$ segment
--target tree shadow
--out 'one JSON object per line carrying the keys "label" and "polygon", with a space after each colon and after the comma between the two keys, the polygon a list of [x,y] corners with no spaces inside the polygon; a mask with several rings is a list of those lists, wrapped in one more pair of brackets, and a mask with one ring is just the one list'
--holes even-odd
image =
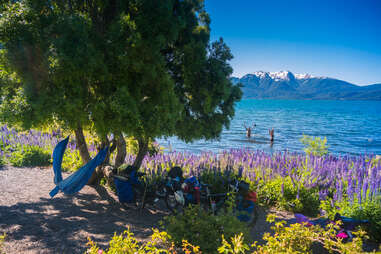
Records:
{"label": "tree shadow", "polygon": [[27,241],[36,243],[38,250],[36,250],[36,246],[29,246],[30,250],[51,253],[84,253],[89,236],[102,247],[111,239],[115,231],[118,235],[129,227],[137,238],[146,238],[151,232],[151,227],[158,227],[158,223],[166,213],[160,210],[155,214],[146,209],[141,210],[133,209],[126,209],[120,204],[103,188],[97,188],[97,192],[102,195],[79,193],[73,196],[64,195],[60,194],[56,197],[52,199],[48,198],[40,198],[38,202],[22,203],[21,202],[11,206],[0,206],[0,228],[7,233],[7,241],[17,240],[22,241]]}

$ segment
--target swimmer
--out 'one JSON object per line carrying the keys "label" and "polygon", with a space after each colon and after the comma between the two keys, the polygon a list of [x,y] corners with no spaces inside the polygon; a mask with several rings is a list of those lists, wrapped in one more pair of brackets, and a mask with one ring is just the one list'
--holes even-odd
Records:
{"label": "swimmer", "polygon": [[255,122],[252,127],[248,126],[250,127],[246,127],[245,123],[244,126],[245,130],[246,128],[246,134],[247,138],[250,138],[251,136],[252,128],[253,130],[256,126]]}
{"label": "swimmer", "polygon": [[269,129],[270,140],[271,144],[274,140],[274,128],[270,129],[272,130]]}

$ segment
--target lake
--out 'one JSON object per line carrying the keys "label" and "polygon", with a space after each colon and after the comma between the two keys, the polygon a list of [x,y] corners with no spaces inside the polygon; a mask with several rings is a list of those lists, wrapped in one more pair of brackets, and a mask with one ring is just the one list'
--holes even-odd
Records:
{"label": "lake", "polygon": [[[202,140],[187,144],[175,138],[159,139],[158,143],[165,147],[167,151],[187,151],[195,153],[200,153],[204,151],[212,151],[217,153],[222,150],[240,148],[259,149],[271,153],[275,151],[283,151],[302,152],[303,146],[300,140],[303,134],[318,137],[327,138],[328,149],[330,153],[339,155],[350,154],[381,154],[381,101],[340,101],[284,100],[253,100],[249,99],[237,102],[235,116],[230,125],[229,129],[223,131],[219,140],[208,141]],[[251,125],[256,124],[250,139],[246,138],[246,132],[243,124]],[[275,131],[273,144],[271,145],[268,129],[273,127]]]}

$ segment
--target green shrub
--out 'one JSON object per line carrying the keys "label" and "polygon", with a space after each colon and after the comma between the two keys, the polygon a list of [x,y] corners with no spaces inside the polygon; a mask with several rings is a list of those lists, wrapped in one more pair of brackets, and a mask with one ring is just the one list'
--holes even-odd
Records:
{"label": "green shrub", "polygon": [[[283,178],[280,178],[269,181],[265,181],[261,180],[258,182],[257,189],[258,200],[261,205],[266,206],[275,206],[279,203],[280,197],[282,194],[282,188]],[[285,183],[286,186],[289,183]]]}
{"label": "green shrub", "polygon": [[9,149],[9,145],[5,144],[1,138],[0,139],[0,151],[3,151],[3,153],[8,151]]}
{"label": "green shrub", "polygon": [[17,167],[40,166],[47,166],[51,164],[51,157],[50,152],[38,146],[34,145],[18,145],[15,151],[13,151],[9,159],[9,161],[12,165]]}
{"label": "green shrub", "polygon": [[[224,234],[220,235],[212,234],[208,231],[195,231],[201,226],[194,224],[183,229],[183,231],[189,230],[193,233],[201,233],[197,235],[202,238],[204,234],[209,236],[204,241],[214,243],[215,248],[211,246],[206,250],[191,244],[182,237],[177,244],[181,247],[176,247],[172,241],[172,237],[166,232],[160,232],[154,228],[150,241],[146,242],[139,242],[129,230],[119,235],[114,234],[110,242],[107,250],[102,250],[89,238],[88,246],[90,246],[86,253],[93,254],[106,254],[123,253],[150,254],[157,253],[178,254],[182,253],[189,254],[213,253],[228,254],[249,254],[296,253],[294,254],[311,253],[313,248],[315,253],[326,252],[321,249],[315,249],[318,247],[323,248],[330,253],[341,253],[352,254],[363,253],[362,248],[362,241],[365,236],[363,231],[354,232],[355,237],[352,242],[344,243],[341,239],[336,237],[337,230],[339,225],[330,224],[324,229],[319,226],[312,226],[308,227],[298,223],[287,226],[285,221],[279,221],[275,222],[275,215],[269,215],[267,220],[275,225],[272,226],[273,234],[265,233],[263,239],[267,242],[262,245],[258,245],[256,241],[251,247],[245,241],[244,233],[237,233],[230,236]],[[197,240],[195,235],[189,236]]]}
{"label": "green shrub", "polygon": [[[129,229],[123,233],[119,235],[114,234],[114,235],[109,243],[108,249],[104,251],[98,247],[96,243],[89,238],[87,245],[91,247],[85,252],[88,254],[110,254],[123,253],[144,254],[148,253],[153,254],[153,253],[162,254],[174,254],[178,253],[176,248],[171,240],[170,242],[171,237],[165,232],[161,232],[156,229],[153,229],[153,233],[151,236],[151,240],[147,242],[140,242],[135,238],[133,232],[132,234]],[[185,239],[182,243],[182,248],[186,254],[187,253],[201,254],[198,247],[189,244]]]}
{"label": "green shrub", "polygon": [[365,228],[370,238],[378,242],[381,242],[381,198],[376,199],[363,201],[360,205],[357,200],[350,202],[346,199],[336,202],[332,205],[331,200],[323,201],[322,200],[321,207],[327,214],[330,219],[332,219],[336,213],[340,213],[341,215],[361,220],[368,220],[369,224]]}
{"label": "green shrub", "polygon": [[223,172],[219,171],[215,171],[211,169],[205,169],[201,171],[200,177],[199,177],[202,183],[207,184],[208,184],[211,192],[214,193],[224,193],[228,191],[228,187],[229,181],[232,181],[237,178],[234,174],[227,174]]}
{"label": "green shrub", "polygon": [[319,156],[323,156],[327,154],[328,154],[328,149],[326,136],[323,140],[319,137],[312,137],[307,135],[303,135],[303,136],[300,140],[306,147],[305,146],[304,150],[307,155]]}
{"label": "green shrub", "polygon": [[284,188],[284,193],[283,197],[280,202],[280,206],[285,209],[292,212],[297,213],[302,213],[309,216],[314,216],[318,215],[319,211],[320,202],[318,192],[314,189],[309,189],[301,186],[299,190],[299,198],[297,198],[297,188],[293,188],[292,186],[287,186],[289,187]]}
{"label": "green shrub", "polygon": [[235,216],[228,212],[224,214],[222,213],[216,216],[209,213],[197,206],[190,206],[185,209],[183,214],[179,214],[175,216],[166,217],[163,224],[167,232],[172,236],[174,241],[177,246],[181,245],[183,239],[185,239],[199,247],[203,253],[215,253],[217,249],[221,244],[221,235],[225,235],[227,237],[231,237],[242,232],[246,239],[250,236],[249,229],[246,224],[238,220]]}
{"label": "green shrub", "polygon": [[65,152],[62,162],[62,170],[65,171],[75,171],[84,165],[82,162],[82,160],[80,154],[78,150],[71,151],[70,149],[67,149]]}
{"label": "green shrub", "polygon": [[[354,235],[358,235],[351,242],[343,243],[342,239],[336,237],[336,233],[339,225],[330,224],[324,229],[318,226],[313,226],[307,227],[304,225],[297,223],[286,227],[286,221],[277,221],[273,227],[272,225],[273,234],[265,233],[263,238],[267,242],[262,245],[258,245],[256,242],[252,245],[253,249],[252,254],[291,253],[295,254],[312,253],[313,244],[317,243],[330,252],[353,254],[362,253],[362,239],[365,233],[362,231],[354,232]],[[223,237],[222,246],[218,249],[218,253],[229,254],[249,253],[249,246],[243,242],[244,239],[242,235],[231,237],[231,244]],[[270,223],[275,221],[275,215],[269,215],[267,219]],[[321,253],[321,251],[313,253]]]}
{"label": "green shrub", "polygon": [[2,155],[0,158],[0,168],[6,164],[5,159]]}
{"label": "green shrub", "polygon": [[[318,215],[320,202],[319,199],[318,190],[314,188],[309,189],[303,186],[299,186],[299,198],[298,195],[298,187],[293,185],[291,179],[288,177],[282,178],[280,177],[275,179],[264,181],[259,181],[257,188],[258,199],[261,204],[267,206],[274,206],[293,212],[302,213],[310,216],[314,216]],[[282,189],[282,184],[283,186],[283,192]]]}

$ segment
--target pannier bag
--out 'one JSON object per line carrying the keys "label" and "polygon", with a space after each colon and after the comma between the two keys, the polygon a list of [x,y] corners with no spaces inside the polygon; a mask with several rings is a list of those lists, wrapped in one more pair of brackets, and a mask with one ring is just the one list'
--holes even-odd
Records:
{"label": "pannier bag", "polygon": [[114,182],[116,187],[117,193],[118,198],[120,203],[131,203],[135,202],[136,198],[135,188],[141,188],[142,184],[139,180],[139,178],[138,180],[139,174],[135,169],[131,171],[129,167],[129,169],[126,173],[127,177],[121,176],[114,176]]}

